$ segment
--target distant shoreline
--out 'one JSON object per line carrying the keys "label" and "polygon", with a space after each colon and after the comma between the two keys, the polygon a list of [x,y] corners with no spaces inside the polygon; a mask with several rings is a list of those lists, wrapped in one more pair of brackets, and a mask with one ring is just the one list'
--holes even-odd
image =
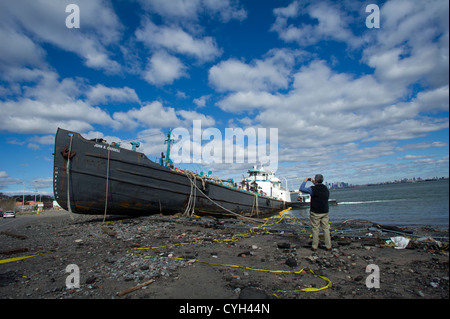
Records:
{"label": "distant shoreline", "polygon": [[427,182],[433,182],[445,180],[449,180],[449,177],[443,177],[439,178],[423,179],[419,178],[415,180],[409,180],[411,179],[405,180],[387,181],[375,183],[359,184],[348,184],[348,186],[333,187],[329,188],[335,190],[337,189],[348,188],[353,188],[371,186],[387,185],[400,184],[409,184]]}

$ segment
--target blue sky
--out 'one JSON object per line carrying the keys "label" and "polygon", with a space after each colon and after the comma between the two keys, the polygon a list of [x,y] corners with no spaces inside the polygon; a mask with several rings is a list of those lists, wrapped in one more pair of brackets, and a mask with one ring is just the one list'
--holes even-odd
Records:
{"label": "blue sky", "polygon": [[[322,172],[328,182],[343,181],[357,184],[413,177],[449,176],[449,19],[448,1],[361,1],[145,0],[123,1],[90,0],[76,1],[32,0],[0,1],[0,191],[7,194],[26,192],[52,193],[52,169],[54,136],[58,127],[77,131],[87,138],[102,137],[109,141],[141,141],[141,150],[153,160],[164,150],[164,135],[169,129],[180,128],[193,129],[193,120],[201,120],[202,128],[216,128],[224,134],[226,128],[278,128],[278,175],[288,179],[290,189],[297,188],[303,178]],[[179,164],[183,169],[210,170],[219,177],[239,177],[251,167],[251,163]],[[368,28],[366,6],[375,4],[379,7],[380,28]],[[66,18],[72,13],[65,10],[70,3],[79,7],[80,28],[66,28]]]}

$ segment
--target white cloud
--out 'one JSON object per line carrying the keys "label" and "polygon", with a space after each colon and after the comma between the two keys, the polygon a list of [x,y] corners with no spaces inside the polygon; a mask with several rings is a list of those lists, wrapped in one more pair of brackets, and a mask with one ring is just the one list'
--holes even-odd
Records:
{"label": "white cloud", "polygon": [[0,25],[0,37],[2,44],[0,47],[0,69],[2,68],[1,64],[5,64],[9,66],[40,66],[44,64],[45,51],[37,45],[28,37],[22,33],[20,33],[16,30]]}
{"label": "white cloud", "polygon": [[[370,75],[358,77],[344,73],[333,72],[323,61],[316,60],[302,67],[297,73],[281,76],[279,71],[279,78],[285,80],[285,87],[291,89],[286,93],[270,93],[269,87],[274,90],[278,85],[273,81],[274,77],[267,77],[267,82],[259,72],[259,68],[246,65],[241,62],[233,66],[221,63],[217,68],[213,67],[210,72],[210,80],[220,88],[234,91],[217,103],[225,111],[242,111],[262,108],[262,110],[273,108],[293,113],[302,112],[302,116],[313,112],[321,114],[349,111],[362,110],[366,113],[372,108],[394,102],[400,97],[402,92],[397,92],[383,85]],[[243,70],[249,70],[246,75]],[[275,68],[270,69],[275,72]],[[254,77],[254,81],[250,80]]]}
{"label": "white cloud", "polygon": [[84,131],[92,128],[92,124],[111,124],[111,120],[108,114],[101,109],[92,107],[85,103],[80,101],[65,103],[54,103],[50,104],[40,101],[36,101],[25,99],[17,102],[13,101],[0,102],[0,107],[3,113],[0,122],[2,129],[10,132],[19,133],[54,133],[58,127],[62,127],[77,131]]}
{"label": "white cloud", "polygon": [[410,150],[418,150],[432,148],[436,147],[436,148],[449,146],[448,145],[448,143],[444,142],[440,142],[435,141],[435,142],[428,143],[426,142],[412,143],[406,144],[398,148],[399,151]]}
{"label": "white cloud", "polygon": [[139,103],[140,101],[134,89],[128,87],[118,88],[110,88],[105,86],[101,84],[97,84],[96,86],[92,87],[87,93],[87,98],[90,103],[95,104],[104,104],[112,102],[112,103],[117,102],[134,102]]}
{"label": "white cloud", "polygon": [[264,111],[266,109],[273,107],[280,107],[284,101],[283,97],[279,96],[263,91],[241,91],[230,94],[218,102],[217,104],[222,110],[233,113],[239,113],[247,111],[256,110]]}
{"label": "white cloud", "polygon": [[198,106],[196,107],[202,108],[206,106],[206,102],[210,99],[211,95],[205,95],[198,98],[196,98],[192,101]]}
{"label": "white cloud", "polygon": [[180,27],[170,26],[158,26],[146,19],[142,28],[136,31],[136,37],[138,40],[143,42],[149,47],[157,49],[163,48],[171,51],[172,52],[186,55],[194,57],[202,61],[210,61],[212,60],[221,54],[214,39],[210,37],[196,38],[184,31]]}
{"label": "white cloud", "polygon": [[12,132],[23,133],[54,133],[58,127],[62,127],[78,131],[83,131],[92,129],[92,124],[112,125],[112,120],[108,113],[98,107],[94,107],[80,98],[85,87],[83,81],[67,78],[60,80],[56,73],[48,71],[33,72],[34,77],[29,77],[34,81],[33,86],[29,86],[30,83],[23,84],[21,87],[22,94],[16,99],[6,99],[0,102],[0,107],[2,111],[2,117],[0,117],[0,127],[5,130]]}
{"label": "white cloud", "polygon": [[421,111],[449,111],[449,85],[447,85],[437,88],[433,90],[424,91],[419,93],[416,100],[420,107]]}
{"label": "white cloud", "polygon": [[448,118],[446,119],[406,119],[390,125],[375,129],[371,133],[371,137],[366,140],[369,141],[384,141],[388,140],[394,141],[411,139],[426,136],[426,134],[432,132],[450,128],[449,127]]}
{"label": "white cloud", "polygon": [[15,178],[10,177],[8,173],[4,171],[0,171],[0,189],[2,189],[6,188],[10,185],[14,185],[21,184],[22,182],[22,180]]}
{"label": "white cloud", "polygon": [[176,113],[182,117],[183,119],[184,117],[184,123],[185,127],[192,127],[194,119],[195,120],[201,120],[201,123],[202,127],[208,127],[213,126],[215,125],[215,121],[213,117],[202,114],[195,111],[180,110],[176,112]]}
{"label": "white cloud", "polygon": [[187,76],[186,67],[178,58],[171,55],[163,51],[155,52],[152,57],[148,59],[147,67],[143,74],[144,79],[151,84],[160,85],[172,84],[176,79]]}
{"label": "white cloud", "polygon": [[[31,34],[36,47],[36,42],[41,41],[55,45],[62,49],[79,55],[88,67],[104,70],[109,73],[116,73],[120,71],[120,65],[115,61],[111,59],[107,47],[119,43],[122,27],[110,4],[102,0],[83,0],[77,1],[80,11],[81,28],[77,29],[70,29],[66,27],[65,20],[68,14],[64,10],[71,1],[31,0],[19,1],[21,2],[5,1],[0,2],[0,20],[5,21],[9,26],[14,26],[17,31],[13,33],[0,25],[4,32],[9,32],[9,43],[13,44],[12,50],[23,56],[29,53],[16,51],[19,47],[33,46],[23,34]],[[38,56],[42,54],[40,50],[36,50]],[[18,57],[10,57],[14,60]]]}
{"label": "white cloud", "polygon": [[274,15],[278,18],[294,18],[298,16],[299,12],[299,3],[298,1],[294,1],[286,7],[276,8],[273,11]]}
{"label": "white cloud", "polygon": [[368,64],[376,70],[375,74],[381,81],[391,83],[396,86],[406,87],[410,84],[415,82],[428,75],[432,74],[436,67],[436,57],[438,59],[439,51],[432,47],[426,47],[410,57],[402,57],[405,53],[404,49],[398,48],[388,50],[372,55],[368,59]]}
{"label": "white cloud", "polygon": [[196,38],[186,32],[179,27],[175,26],[166,26],[162,25],[158,26],[153,23],[148,19],[145,19],[142,28],[138,29],[135,33],[137,39],[146,45],[157,50],[163,48],[175,53],[191,56],[201,61],[210,61],[221,55],[221,52],[218,48],[216,42],[212,37]]}
{"label": "white cloud", "polygon": [[116,129],[134,129],[139,127],[143,127],[147,130],[153,129],[152,130],[169,127],[173,128],[178,127],[191,128],[194,120],[201,120],[202,126],[211,126],[215,125],[215,121],[213,117],[202,114],[195,111],[177,110],[172,107],[164,107],[161,102],[155,101],[154,102],[148,103],[138,108],[134,108],[126,112],[115,112],[113,115],[114,123],[111,125]]}
{"label": "white cloud", "polygon": [[[245,84],[237,85],[223,79],[234,78],[226,73],[232,74],[233,68],[225,68],[226,64],[219,64],[223,73],[217,72],[217,78],[210,77],[218,87],[231,91],[216,104],[226,112],[256,114],[252,119],[245,117],[246,121],[260,127],[279,127],[279,140],[283,142],[280,151],[280,161],[297,162],[303,155],[312,161],[321,159],[319,165],[329,165],[338,158],[355,161],[367,161],[375,158],[392,155],[399,150],[395,148],[396,142],[425,136],[430,133],[448,128],[448,118],[434,119],[422,115],[423,112],[448,110],[448,86],[422,92],[406,103],[405,96],[410,92],[403,86],[391,86],[391,82],[382,82],[374,75],[357,75],[335,72],[322,60],[313,60],[296,71],[287,75],[287,90],[273,93],[258,82],[252,86],[263,90],[248,90]],[[234,73],[239,75],[242,69],[256,70],[254,61],[248,65],[238,62],[239,69]],[[369,147],[359,147],[365,143],[376,144]]]}
{"label": "white cloud", "polygon": [[51,145],[53,146],[55,141],[55,137],[53,133],[52,135],[48,135],[38,136],[39,135],[32,136],[26,139],[28,143],[27,146],[28,148],[36,150],[41,149],[41,146],[46,145]]}
{"label": "white cloud", "polygon": [[[300,1],[295,1],[286,7],[274,9],[274,14],[276,17],[276,22],[272,25],[271,30],[277,32],[280,38],[287,42],[295,42],[302,46],[312,45],[323,40],[332,40],[346,43],[352,47],[359,47],[362,43],[361,39],[355,36],[351,30],[350,25],[354,20],[347,14],[334,2],[315,2],[305,5],[300,5]],[[289,19],[293,19],[297,18],[302,14],[306,14],[312,22],[310,24],[302,23],[296,26],[297,21],[291,24],[288,24]]]}
{"label": "white cloud", "polygon": [[289,87],[291,70],[295,64],[296,60],[303,56],[303,52],[279,49],[275,49],[270,51],[265,55],[264,60],[255,59],[248,64],[242,61],[231,59],[223,61],[209,69],[209,82],[220,91],[249,91],[260,90],[275,91],[279,89],[285,89]]}
{"label": "white cloud", "polygon": [[382,25],[376,32],[365,32],[366,41],[369,45],[364,50],[363,60],[375,69],[375,73],[378,78],[390,83],[391,86],[398,85],[406,86],[419,80],[437,88],[448,84],[449,70],[448,59],[449,55],[448,46],[449,30],[448,17],[449,6],[448,2],[438,0],[425,2],[418,1],[391,0],[381,7]]}
{"label": "white cloud", "polygon": [[196,19],[198,12],[200,4],[200,0],[175,0],[171,1],[157,0],[141,0],[140,2],[143,7],[149,11],[155,12],[164,17],[185,18]]}
{"label": "white cloud", "polygon": [[114,122],[112,126],[117,129],[123,129],[134,130],[139,124],[147,128],[152,128],[173,127],[179,125],[180,121],[177,116],[174,108],[169,107],[165,107],[159,102],[155,101],[144,105],[138,109],[134,108],[126,112],[116,112],[113,114]]}
{"label": "white cloud", "polygon": [[238,6],[237,1],[231,0],[173,0],[169,1],[163,0],[140,0],[140,2],[145,9],[150,12],[155,12],[163,17],[163,18],[171,20],[178,20],[197,21],[200,15],[205,14],[209,16],[218,16],[222,22],[227,22],[232,19],[243,20],[247,17],[246,11]]}
{"label": "white cloud", "polygon": [[[158,155],[164,138],[144,138],[146,133],[158,133],[166,127],[191,127],[193,120],[201,120],[204,128],[224,122],[231,126],[279,127],[280,161],[301,163],[294,168],[332,171],[345,180],[349,174],[362,178],[402,167],[376,162],[382,156],[394,158],[394,154],[411,161],[424,159],[448,171],[448,156],[424,157],[415,153],[431,148],[437,152],[448,150],[448,141],[433,133],[432,142],[418,142],[415,138],[429,136],[431,132],[448,130],[448,3],[444,1],[413,1],[389,0],[381,7],[381,29],[365,29],[364,3],[337,2],[293,1],[285,7],[275,9],[271,36],[278,35],[287,45],[282,49],[275,48],[260,56],[236,58],[233,52],[208,70],[208,80],[216,95],[208,90],[200,92],[187,86],[168,87],[178,79],[191,76],[193,80],[205,81],[199,74],[187,74],[201,64],[211,63],[222,55],[221,40],[200,23],[246,19],[246,13],[237,0],[158,0],[138,1],[146,12],[136,12],[142,20],[136,31],[129,29],[131,37],[124,43],[122,36],[123,27],[109,2],[101,0],[77,2],[81,9],[81,29],[67,29],[64,23],[67,15],[64,8],[71,1],[25,0],[21,3],[0,1],[0,78],[3,82],[0,86],[0,129],[14,133],[47,134],[23,139],[22,145],[37,149],[51,144],[57,126],[96,135],[100,127],[141,132],[142,148]],[[126,82],[126,86],[118,84],[119,77],[110,77],[103,82],[92,73],[94,78],[59,77],[55,70],[65,67],[46,59],[57,51],[52,48],[48,53],[43,50],[48,46],[76,54],[86,66],[110,73],[125,71],[139,76],[150,84],[163,87],[146,89],[144,81]],[[198,109],[218,100],[215,105],[230,115],[220,118],[172,106],[165,100],[170,93],[186,100],[190,95]],[[325,41],[347,43],[347,50],[326,57],[320,49]],[[108,111],[107,104],[136,103],[119,112]],[[154,97],[149,101],[141,101],[135,89]],[[126,67],[119,65],[115,55],[121,51]],[[0,184],[8,178],[6,172],[0,172]],[[210,106],[207,114],[222,114]],[[352,59],[354,64],[344,65]]]}
{"label": "white cloud", "polygon": [[53,178],[51,177],[49,178],[41,178],[35,179],[31,181],[31,188],[36,189],[34,190],[40,189],[44,189],[52,187],[53,182]]}

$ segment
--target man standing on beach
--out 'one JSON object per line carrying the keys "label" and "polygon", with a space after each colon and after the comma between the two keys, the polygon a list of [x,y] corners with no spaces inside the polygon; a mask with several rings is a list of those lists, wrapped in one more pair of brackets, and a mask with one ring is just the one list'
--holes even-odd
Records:
{"label": "man standing on beach", "polygon": [[[324,233],[325,246],[327,250],[331,250],[331,241],[329,229],[329,215],[328,217],[329,209],[328,201],[329,197],[329,189],[323,184],[323,176],[318,173],[312,181],[311,178],[305,178],[300,187],[300,191],[311,195],[310,214],[310,219],[312,227],[312,249],[313,251],[317,250],[319,242],[319,228],[321,227]],[[307,181],[310,181],[315,185],[310,187],[306,187]]]}

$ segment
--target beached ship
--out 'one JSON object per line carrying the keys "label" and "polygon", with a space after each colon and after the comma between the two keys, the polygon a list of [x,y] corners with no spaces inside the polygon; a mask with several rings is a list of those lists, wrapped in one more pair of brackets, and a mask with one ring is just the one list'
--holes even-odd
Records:
{"label": "beached ship", "polygon": [[134,142],[132,150],[122,148],[116,143],[109,144],[99,139],[87,140],[78,133],[58,128],[55,139],[54,166],[53,182],[55,199],[61,207],[71,212],[82,214],[135,215],[166,214],[182,213],[187,215],[198,214],[227,214],[260,217],[273,214],[287,207],[290,200],[289,191],[283,188],[279,179],[267,170],[254,168],[248,172],[249,176],[237,184],[232,180],[222,180],[189,171],[174,168],[170,157],[171,133],[168,134],[166,154],[159,163],[152,161],[145,155],[136,150],[138,144]]}

